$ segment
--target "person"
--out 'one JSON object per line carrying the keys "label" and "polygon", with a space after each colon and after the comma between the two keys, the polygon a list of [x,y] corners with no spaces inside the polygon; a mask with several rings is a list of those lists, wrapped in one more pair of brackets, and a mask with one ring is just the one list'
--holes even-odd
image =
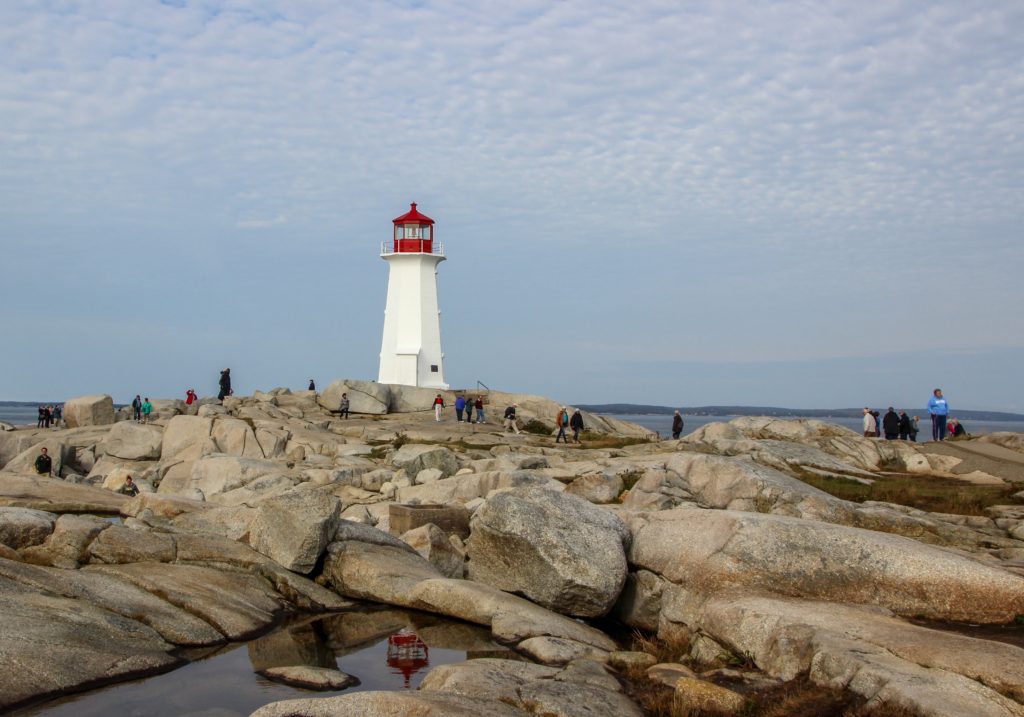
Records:
{"label": "person", "polygon": [[894,440],[898,437],[899,431],[899,417],[893,407],[889,407],[883,419],[883,429],[886,440]]}
{"label": "person", "polygon": [[863,410],[864,415],[863,422],[863,433],[865,437],[875,437],[876,433],[876,420],[874,414],[869,407],[865,407]]}
{"label": "person", "polygon": [[186,405],[192,405],[198,398],[197,394],[193,388],[189,388],[186,392]]}
{"label": "person", "polygon": [[904,411],[899,411],[899,439],[904,441],[908,440],[911,430],[911,422],[908,414]]}
{"label": "person", "polygon": [[46,409],[44,405],[38,405],[38,413],[37,428],[43,428],[46,420]]}
{"label": "person", "polygon": [[52,475],[52,460],[48,453],[47,448],[43,447],[40,450],[40,455],[35,459],[34,468],[39,475]]}
{"label": "person", "polygon": [[580,443],[579,436],[581,431],[585,430],[582,415],[580,409],[576,409],[573,414],[570,420],[570,427],[573,432],[573,439],[574,443]]}
{"label": "person", "polygon": [[[466,408],[466,402],[465,398],[461,393],[456,397],[454,406],[457,418],[457,422],[463,422],[463,414]],[[468,422],[468,415],[467,420]]]}
{"label": "person", "polygon": [[484,406],[483,397],[480,395],[478,395],[475,401],[474,406],[476,410],[476,422],[480,424],[485,423],[484,410]]}
{"label": "person", "polygon": [[224,398],[232,394],[231,383],[230,368],[225,368],[220,374],[218,400],[223,401]]}
{"label": "person", "polygon": [[960,420],[954,418],[951,422],[953,427],[950,431],[951,437],[956,438],[968,436],[966,430],[963,426],[959,421]]}
{"label": "person", "polygon": [[948,401],[943,397],[941,389],[935,388],[926,408],[931,417],[932,425],[932,435],[934,441],[944,441],[947,429],[947,419],[949,411]]}
{"label": "person", "polygon": [[153,409],[153,406],[148,397],[146,397],[143,402],[142,407],[142,423],[148,423]]}
{"label": "person", "polygon": [[875,432],[874,437],[880,437],[881,435],[882,424],[880,411],[873,410],[872,413],[875,423]]}
{"label": "person", "polygon": [[59,429],[63,418],[63,408],[61,404],[58,404],[53,407],[53,424],[55,429]]}
{"label": "person", "polygon": [[910,430],[909,437],[912,442],[916,442],[916,439],[919,432],[919,425],[920,417],[915,415],[910,422]]}
{"label": "person", "polygon": [[53,406],[51,405],[44,408],[44,428],[49,428],[51,424],[52,420],[53,412]]}
{"label": "person", "polygon": [[123,484],[116,492],[128,496],[133,497],[139,494],[138,486],[134,483],[131,475],[128,475]]}
{"label": "person", "polygon": [[445,406],[445,404],[441,394],[438,392],[434,401],[435,421],[439,422],[441,421],[442,411]]}
{"label": "person", "polygon": [[516,414],[517,404],[514,403],[506,408],[504,414],[504,425],[506,432],[513,431],[517,434],[520,432],[517,425],[516,418]]}
{"label": "person", "polygon": [[568,425],[569,419],[568,412],[565,406],[562,406],[558,412],[555,421],[558,431],[556,437],[556,443],[558,443],[560,439],[567,444],[566,428]]}
{"label": "person", "polygon": [[684,422],[680,410],[675,410],[672,423],[672,439],[679,439],[684,426]]}
{"label": "person", "polygon": [[141,421],[141,415],[142,401],[141,396],[137,394],[133,400],[131,405],[133,410],[133,419],[136,423]]}
{"label": "person", "polygon": [[347,398],[347,393],[343,393],[339,403],[339,411],[342,417],[347,420],[349,417],[350,401],[348,397]]}
{"label": "person", "polygon": [[316,391],[315,383],[312,377],[309,381],[308,390],[311,391]]}

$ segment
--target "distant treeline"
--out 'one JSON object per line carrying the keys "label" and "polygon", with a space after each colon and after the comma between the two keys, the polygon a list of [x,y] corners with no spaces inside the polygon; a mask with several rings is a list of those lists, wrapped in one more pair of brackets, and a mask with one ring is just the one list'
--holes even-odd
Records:
{"label": "distant treeline", "polygon": [[[819,409],[800,409],[773,407],[725,406],[675,407],[619,403],[601,404],[579,405],[582,409],[593,413],[610,414],[671,415],[676,409],[687,415],[798,417],[824,418],[837,417],[856,418],[863,415],[863,408]],[[1024,421],[1024,414],[976,410],[953,410],[951,415],[966,420],[991,421]],[[926,410],[922,407],[907,408],[896,406],[896,410],[904,410],[919,415],[925,414]],[[885,413],[886,407],[872,407]]]}

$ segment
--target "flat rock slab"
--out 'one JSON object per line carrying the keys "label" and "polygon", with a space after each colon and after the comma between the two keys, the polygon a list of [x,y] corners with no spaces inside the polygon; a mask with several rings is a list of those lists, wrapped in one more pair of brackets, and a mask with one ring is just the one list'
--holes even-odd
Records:
{"label": "flat rock slab", "polygon": [[22,507],[57,513],[85,513],[118,514],[124,504],[128,501],[128,497],[91,486],[71,483],[58,479],[41,476],[29,476],[0,472],[0,506]]}
{"label": "flat rock slab", "polygon": [[169,642],[184,646],[205,646],[224,642],[224,636],[205,621],[145,590],[113,576],[91,571],[56,569],[0,559],[0,577],[14,581],[30,589],[76,599],[149,626]]}
{"label": "flat rock slab", "polygon": [[337,697],[291,700],[269,704],[252,713],[249,717],[337,717],[341,715],[356,717],[479,717],[527,717],[528,713],[497,701],[444,693],[402,692],[361,692]]}
{"label": "flat rock slab", "polygon": [[228,639],[241,640],[254,636],[271,624],[284,607],[284,601],[267,580],[254,575],[230,572],[197,566],[143,563],[113,566],[90,566],[85,570],[96,571],[125,580],[199,617],[212,625]]}
{"label": "flat rock slab", "polygon": [[49,695],[55,696],[80,689],[88,685],[146,675],[168,670],[185,661],[168,653],[174,647],[163,640],[157,632],[143,624],[102,609],[84,601],[42,593],[0,576],[0,614],[4,615],[0,651],[0,709],[8,708],[28,700]]}
{"label": "flat rock slab", "polygon": [[274,667],[263,670],[257,673],[271,680],[295,687],[314,690],[335,691],[359,684],[358,678],[335,669],[302,665]]}

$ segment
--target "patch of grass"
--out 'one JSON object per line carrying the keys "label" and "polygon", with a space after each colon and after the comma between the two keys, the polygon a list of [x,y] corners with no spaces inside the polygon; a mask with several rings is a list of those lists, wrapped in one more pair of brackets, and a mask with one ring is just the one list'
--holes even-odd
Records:
{"label": "patch of grass", "polygon": [[943,477],[902,475],[890,476],[879,475],[871,486],[842,479],[813,476],[805,476],[801,478],[804,482],[839,498],[855,502],[878,501],[894,503],[932,512],[968,515],[985,515],[985,508],[995,505],[1012,504],[1018,502],[1011,496],[1018,490],[1010,485],[1003,486],[975,485]]}
{"label": "patch of grass", "polygon": [[396,450],[400,448],[408,442],[408,437],[403,433],[398,433],[392,443],[393,446]]}
{"label": "patch of grass", "polygon": [[634,445],[645,444],[653,442],[653,439],[645,437],[628,437],[597,433],[589,431],[583,431],[580,436],[581,442],[585,444],[587,448],[623,448]]}
{"label": "patch of grass", "polygon": [[631,490],[643,475],[643,471],[629,471],[620,475],[623,485],[623,492]]}
{"label": "patch of grass", "polygon": [[527,433],[535,435],[549,436],[552,432],[552,429],[548,427],[542,422],[536,419],[531,419],[525,423],[522,430]]}
{"label": "patch of grass", "polygon": [[659,663],[682,663],[689,660],[690,642],[689,637],[679,637],[672,639],[661,639],[655,636],[636,630],[631,634],[631,650],[646,653],[655,657]]}

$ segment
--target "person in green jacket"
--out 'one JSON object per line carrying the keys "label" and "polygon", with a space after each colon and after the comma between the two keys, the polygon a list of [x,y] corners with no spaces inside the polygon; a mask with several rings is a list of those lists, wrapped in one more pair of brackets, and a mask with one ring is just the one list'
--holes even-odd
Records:
{"label": "person in green jacket", "polygon": [[142,405],[142,423],[148,423],[149,421],[150,415],[153,409],[153,406],[148,397],[146,397]]}

